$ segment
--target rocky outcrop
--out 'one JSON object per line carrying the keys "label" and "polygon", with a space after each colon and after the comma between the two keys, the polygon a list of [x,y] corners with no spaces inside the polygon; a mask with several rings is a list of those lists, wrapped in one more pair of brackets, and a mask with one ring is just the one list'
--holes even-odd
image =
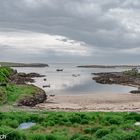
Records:
{"label": "rocky outcrop", "polygon": [[13,72],[9,78],[9,82],[16,84],[26,84],[28,82],[33,83],[34,81],[33,77],[34,78],[35,77],[44,77],[44,75],[41,75],[37,73],[27,73],[29,74],[23,73],[16,73],[18,72],[13,70]]}
{"label": "rocky outcrop", "polygon": [[38,89],[40,90],[35,92],[37,93],[34,93],[30,96],[26,96],[19,100],[17,104],[19,106],[28,106],[32,107],[40,103],[42,103],[47,100],[47,96],[45,92],[46,91],[41,90],[43,89]]}
{"label": "rocky outcrop", "polygon": [[93,77],[93,81],[94,79],[97,83],[106,84],[117,84],[130,85],[139,86],[140,84],[140,78],[139,78],[132,76],[128,76],[124,74],[122,73],[124,72],[110,72],[108,73],[95,73],[93,74],[98,76],[97,77]]}
{"label": "rocky outcrop", "polygon": [[39,77],[45,77],[45,75],[41,75],[37,73],[29,73],[25,75],[28,77],[32,77],[30,78]]}

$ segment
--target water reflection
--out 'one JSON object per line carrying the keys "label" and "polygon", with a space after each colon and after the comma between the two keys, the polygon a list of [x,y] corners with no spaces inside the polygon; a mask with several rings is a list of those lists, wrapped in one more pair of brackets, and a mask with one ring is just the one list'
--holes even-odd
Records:
{"label": "water reflection", "polygon": [[[43,89],[48,93],[59,94],[77,94],[96,93],[103,93],[101,92],[108,93],[106,92],[115,93],[127,93],[130,91],[135,89],[135,88],[127,86],[115,85],[105,85],[99,84],[92,80],[93,75],[90,73],[99,72],[105,72],[122,71],[125,69],[117,68],[113,69],[89,68],[77,68],[75,65],[71,64],[50,64],[50,67],[42,68],[15,68],[20,72],[25,72],[27,73],[32,72],[36,72],[41,74],[46,75],[46,77],[40,78],[35,78],[35,85],[36,85],[42,88],[43,85],[49,85],[50,83],[50,87],[47,87]],[[61,72],[57,72],[56,69],[59,68],[63,69],[65,70]],[[46,81],[44,81],[44,78],[46,78]],[[79,75],[77,76],[72,76],[74,75]]]}

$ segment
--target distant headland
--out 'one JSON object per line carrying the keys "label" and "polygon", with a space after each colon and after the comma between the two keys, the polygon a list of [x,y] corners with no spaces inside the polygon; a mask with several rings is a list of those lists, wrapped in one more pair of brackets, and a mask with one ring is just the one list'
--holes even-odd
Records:
{"label": "distant headland", "polygon": [[80,65],[82,66],[78,66],[76,67],[90,68],[140,68],[140,65]]}
{"label": "distant headland", "polygon": [[6,62],[0,62],[0,66],[4,66],[13,67],[48,67],[49,65],[48,64],[40,63],[20,63]]}

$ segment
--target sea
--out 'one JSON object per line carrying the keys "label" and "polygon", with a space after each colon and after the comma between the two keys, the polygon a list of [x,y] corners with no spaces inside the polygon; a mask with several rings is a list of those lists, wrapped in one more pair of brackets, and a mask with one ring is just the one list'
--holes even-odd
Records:
{"label": "sea", "polygon": [[[13,68],[15,69],[19,72],[23,72],[28,73],[35,72],[45,76],[46,77],[33,78],[35,79],[35,83],[32,83],[35,85],[41,88],[46,91],[47,94],[54,95],[71,95],[90,94],[110,93],[115,94],[128,93],[132,90],[133,90],[137,89],[133,87],[120,85],[114,84],[108,85],[110,84],[101,84],[97,83],[93,80],[92,79],[95,75],[91,74],[93,73],[104,72],[120,72],[129,69],[119,68],[84,68],[78,67],[77,68],[78,64],[66,63],[51,63],[50,62],[49,67],[17,67]],[[59,71],[58,73],[57,69],[63,69],[63,71]]]}

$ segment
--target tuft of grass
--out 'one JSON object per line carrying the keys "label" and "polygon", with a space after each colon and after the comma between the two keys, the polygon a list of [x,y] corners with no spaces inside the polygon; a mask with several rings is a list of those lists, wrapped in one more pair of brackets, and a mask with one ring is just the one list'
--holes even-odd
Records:
{"label": "tuft of grass", "polygon": [[0,83],[3,83],[8,81],[8,79],[12,72],[12,69],[9,67],[0,67]]}

